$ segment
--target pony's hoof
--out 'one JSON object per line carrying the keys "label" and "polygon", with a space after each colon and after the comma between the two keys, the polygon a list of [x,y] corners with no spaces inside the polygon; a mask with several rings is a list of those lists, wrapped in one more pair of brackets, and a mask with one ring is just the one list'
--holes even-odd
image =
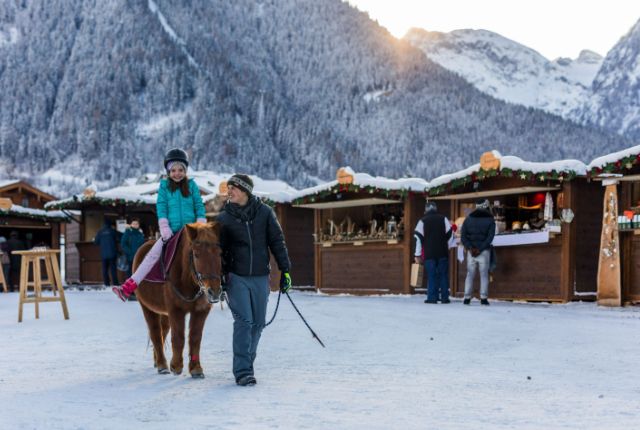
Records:
{"label": "pony's hoof", "polygon": [[180,375],[182,372],[182,368],[178,369],[171,367],[171,372],[175,375]]}
{"label": "pony's hoof", "polygon": [[169,374],[170,372],[168,368],[158,368],[158,374],[163,374],[161,375]]}
{"label": "pony's hoof", "polygon": [[200,372],[195,372],[197,373],[191,373],[191,377],[194,379],[204,379],[205,377],[204,373]]}

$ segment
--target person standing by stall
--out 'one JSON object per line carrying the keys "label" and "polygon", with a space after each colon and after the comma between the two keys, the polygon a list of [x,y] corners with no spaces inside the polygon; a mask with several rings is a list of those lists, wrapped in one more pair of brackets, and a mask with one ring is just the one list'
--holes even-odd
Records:
{"label": "person standing by stall", "polygon": [[140,222],[138,218],[133,218],[130,223],[130,227],[125,230],[121,240],[121,247],[125,255],[128,265],[127,274],[127,278],[131,277],[133,260],[137,251],[145,241],[144,235],[140,228]]}
{"label": "person standing by stall", "polygon": [[248,175],[235,174],[227,182],[229,199],[216,220],[222,224],[221,244],[223,255],[223,270],[226,279],[224,287],[234,319],[233,338],[233,373],[238,386],[255,386],[254,365],[258,343],[265,324],[267,303],[269,296],[270,251],[274,256],[281,274],[280,288],[283,293],[291,289],[290,262],[282,230],[273,210],[252,193],[254,184]]}
{"label": "person standing by stall", "polygon": [[466,250],[467,266],[467,273],[465,281],[465,290],[463,303],[466,305],[470,304],[473,291],[473,285],[476,269],[480,274],[480,296],[482,305],[489,305],[488,297],[489,281],[490,256],[491,252],[490,250],[495,234],[495,221],[493,216],[489,210],[489,201],[485,199],[481,199],[476,202],[476,208],[465,220],[462,226],[461,233],[461,240]]}
{"label": "person standing by stall", "polygon": [[27,249],[25,243],[19,237],[18,231],[14,230],[11,231],[7,242],[10,255],[10,275],[9,286],[10,291],[19,288],[21,261],[21,256],[17,254],[13,255],[13,251],[21,251]]}
{"label": "person standing by stall", "polygon": [[117,238],[116,231],[113,227],[113,222],[105,217],[103,226],[97,233],[94,239],[94,243],[99,246],[102,263],[102,269],[103,281],[105,286],[116,285],[118,284],[116,264],[117,256]]}
{"label": "person standing by stall", "polygon": [[450,303],[449,294],[449,286],[448,243],[453,231],[453,226],[445,216],[437,212],[437,206],[435,202],[426,202],[425,215],[419,220],[414,231],[414,236],[416,237],[415,262],[420,264],[423,260],[428,279],[427,296],[425,303],[437,303],[439,299],[442,304]]}

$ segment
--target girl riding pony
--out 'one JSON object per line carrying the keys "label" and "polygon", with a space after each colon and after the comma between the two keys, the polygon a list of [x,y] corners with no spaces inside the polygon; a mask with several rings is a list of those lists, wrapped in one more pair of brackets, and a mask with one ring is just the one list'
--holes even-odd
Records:
{"label": "girl riding pony", "polygon": [[148,274],[159,259],[162,253],[163,243],[167,241],[185,225],[193,222],[206,223],[204,204],[198,188],[193,179],[188,179],[186,175],[189,162],[187,153],[181,149],[170,149],[165,156],[164,163],[168,178],[161,180],[158,192],[156,206],[161,239],[157,240],[133,274],[120,286],[113,287],[113,291],[121,300],[126,301]]}

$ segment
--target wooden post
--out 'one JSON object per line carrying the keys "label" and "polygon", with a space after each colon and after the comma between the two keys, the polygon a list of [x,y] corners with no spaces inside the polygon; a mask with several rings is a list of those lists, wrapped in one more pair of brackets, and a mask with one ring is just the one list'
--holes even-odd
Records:
{"label": "wooden post", "polygon": [[597,292],[598,304],[604,306],[621,306],[621,291],[620,268],[619,238],[617,218],[618,214],[617,181],[613,180],[605,180],[602,185],[606,186],[604,199],[603,222],[599,259]]}
{"label": "wooden post", "polygon": [[[20,251],[14,251],[12,254],[21,255],[20,289],[19,298],[19,311],[18,322],[22,322],[23,308],[24,303],[35,303],[35,318],[39,319],[39,306],[40,302],[50,302],[57,301],[61,302],[64,318],[69,320],[69,315],[59,270],[57,255],[60,250],[44,249],[42,250]],[[47,279],[51,284],[53,291],[58,293],[58,296],[50,297],[42,297],[42,285],[41,260],[45,258],[45,265],[47,273]],[[28,290],[29,286],[33,286],[34,297],[27,297]],[[29,272],[32,267],[33,281],[29,282]]]}

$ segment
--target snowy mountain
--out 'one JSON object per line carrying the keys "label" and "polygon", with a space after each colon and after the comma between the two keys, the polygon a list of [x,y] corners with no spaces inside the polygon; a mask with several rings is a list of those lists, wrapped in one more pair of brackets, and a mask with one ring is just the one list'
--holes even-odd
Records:
{"label": "snowy mountain", "polygon": [[607,54],[600,70],[594,79],[587,103],[576,111],[576,117],[583,122],[609,129],[636,139],[640,139],[640,19],[632,28]]}
{"label": "snowy mountain", "polygon": [[420,29],[411,29],[403,39],[421,50],[432,60],[449,70],[459,74],[480,90],[497,98],[509,102],[539,109],[568,118],[571,112],[583,104],[593,79],[601,66],[603,59],[599,54],[586,50],[582,51],[577,59],[561,58],[550,61],[536,51],[492,32],[484,30],[457,30],[449,33],[431,32]]}
{"label": "snowy mountain", "polygon": [[0,171],[9,176],[30,178],[49,191],[57,187],[69,195],[91,181],[101,187],[117,185],[125,178],[160,169],[164,150],[180,146],[191,152],[194,170],[249,172],[267,179],[280,178],[297,187],[309,185],[315,178],[332,179],[338,166],[351,165],[355,170],[385,177],[417,176],[430,178],[474,164],[485,150],[494,149],[532,161],[577,158],[587,162],[598,155],[632,145],[618,136],[574,124],[543,112],[506,103],[482,93],[463,79],[428,59],[423,52],[396,38],[363,13],[340,0],[12,0],[0,2]]}

